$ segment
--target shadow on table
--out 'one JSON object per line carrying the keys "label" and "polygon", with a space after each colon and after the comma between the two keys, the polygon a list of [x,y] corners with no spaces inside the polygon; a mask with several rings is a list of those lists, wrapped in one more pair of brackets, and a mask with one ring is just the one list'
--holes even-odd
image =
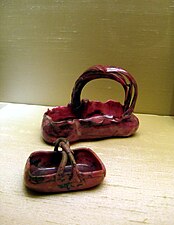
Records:
{"label": "shadow on table", "polygon": [[25,196],[31,198],[40,198],[44,196],[59,195],[61,196],[64,195],[66,196],[71,195],[71,196],[77,194],[82,194],[86,195],[88,193],[92,193],[94,194],[103,190],[101,189],[104,189],[105,185],[104,186],[104,181],[103,183],[95,187],[88,189],[81,190],[75,191],[64,192],[56,193],[43,193],[34,191],[29,189],[23,184],[23,191]]}

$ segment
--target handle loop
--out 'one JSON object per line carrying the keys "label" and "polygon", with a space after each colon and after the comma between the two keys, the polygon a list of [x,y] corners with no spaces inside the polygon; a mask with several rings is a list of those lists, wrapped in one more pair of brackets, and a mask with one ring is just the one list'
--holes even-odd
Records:
{"label": "handle loop", "polygon": [[83,110],[83,101],[80,100],[80,96],[83,88],[88,82],[95,79],[104,78],[108,78],[114,80],[118,82],[123,86],[125,94],[125,98],[123,108],[124,113],[123,114],[123,118],[129,117],[133,111],[135,106],[138,91],[137,84],[134,78],[125,70],[121,68],[117,67],[105,66],[98,65],[90,68],[79,77],[74,86],[71,97],[71,102],[72,108],[74,112],[76,115],[80,115],[82,110]]}
{"label": "handle loop", "polygon": [[65,167],[67,165],[68,157],[70,161],[72,166],[72,178],[70,179],[74,179],[79,182],[80,182],[79,171],[77,167],[77,165],[75,159],[73,155],[73,151],[70,148],[69,141],[64,138],[59,138],[55,143],[54,151],[58,151],[58,148],[61,147],[62,149],[62,159],[60,163],[59,167],[57,171],[57,180],[63,175]]}

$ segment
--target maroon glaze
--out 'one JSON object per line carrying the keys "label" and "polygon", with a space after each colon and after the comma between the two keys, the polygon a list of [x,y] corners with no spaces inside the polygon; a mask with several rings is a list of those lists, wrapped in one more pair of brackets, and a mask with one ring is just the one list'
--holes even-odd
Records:
{"label": "maroon glaze", "polygon": [[[71,150],[66,140],[60,138],[56,143],[55,147],[55,151],[43,151],[33,152],[28,159],[25,168],[25,172],[24,177],[25,185],[30,189],[40,192],[62,192],[67,191],[80,190],[90,188],[100,184],[103,180],[105,176],[106,172],[105,166],[99,158],[91,149],[87,148],[80,148]],[[62,149],[62,151],[58,151],[59,145]]]}
{"label": "maroon glaze", "polygon": [[[108,66],[104,66],[98,65],[90,68],[79,77],[74,86],[71,99],[71,103],[66,106],[59,106],[47,111],[43,116],[42,127],[42,135],[44,140],[49,143],[53,144],[58,137],[63,137],[67,138],[71,142],[82,140],[89,140],[94,139],[120,136],[123,137],[129,136],[135,133],[138,128],[139,124],[138,118],[132,113],[134,109],[137,97],[137,85],[134,79],[125,69]],[[105,78],[112,79],[120,83],[124,87],[125,97],[124,104],[111,100],[104,103],[98,101],[80,100],[81,91],[86,84],[90,81],[98,78]]]}

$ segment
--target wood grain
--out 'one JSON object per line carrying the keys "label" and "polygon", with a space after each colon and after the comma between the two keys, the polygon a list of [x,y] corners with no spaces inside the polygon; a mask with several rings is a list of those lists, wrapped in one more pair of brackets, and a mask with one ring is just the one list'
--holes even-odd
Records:
{"label": "wood grain", "polygon": [[23,184],[23,175],[25,163],[31,152],[39,150],[52,150],[52,146],[45,144],[40,137],[40,126],[43,113],[46,111],[47,107],[42,106],[15,104],[8,104],[2,103],[2,107],[0,110],[0,175],[0,223],[4,225],[13,224],[29,224],[33,225],[40,224],[45,225],[54,224],[65,225],[73,224],[78,225],[85,224],[92,225],[97,224],[140,225],[138,224],[169,225],[174,224],[174,219],[173,215],[174,209],[174,142],[173,138],[174,130],[174,117],[160,116],[137,114],[140,121],[140,128],[135,136],[128,138],[116,138],[98,141],[77,143],[72,147],[85,146],[92,148],[99,156],[105,164],[107,172],[106,178],[102,184],[96,188],[83,191],[58,194],[45,195],[33,193],[25,188]]}

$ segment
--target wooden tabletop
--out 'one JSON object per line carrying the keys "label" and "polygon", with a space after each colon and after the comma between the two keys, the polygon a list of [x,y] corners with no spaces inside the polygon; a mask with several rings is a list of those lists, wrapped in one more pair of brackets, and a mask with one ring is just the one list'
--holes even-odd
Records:
{"label": "wooden tabletop", "polygon": [[40,127],[43,114],[48,107],[42,106],[19,104],[13,104],[1,103],[0,106],[0,205],[0,224],[35,225],[57,224],[64,225],[68,225],[73,224],[77,225],[86,224],[90,225],[101,224],[114,224],[121,225],[145,224],[168,225],[174,225],[174,117],[164,116],[146,115],[138,114],[140,125],[138,132],[134,136],[127,138],[118,138],[89,142],[83,142],[77,143],[72,146],[74,148],[78,146],[89,147],[95,151],[105,164],[107,173],[103,183],[98,187],[88,190],[74,192],[51,194],[37,194],[27,190],[23,184],[23,179],[24,167],[27,159],[33,151],[44,150],[52,150],[52,147],[42,141]]}

